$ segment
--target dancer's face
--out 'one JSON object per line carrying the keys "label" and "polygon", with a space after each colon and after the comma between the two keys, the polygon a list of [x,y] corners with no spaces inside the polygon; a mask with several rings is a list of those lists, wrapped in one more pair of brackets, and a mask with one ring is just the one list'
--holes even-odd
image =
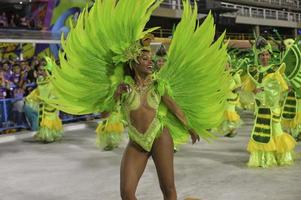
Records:
{"label": "dancer's face", "polygon": [[165,58],[161,57],[157,60],[157,66],[161,69],[165,63],[166,59],[165,61]]}
{"label": "dancer's face", "polygon": [[46,70],[41,66],[40,65],[37,72],[38,76],[42,77],[46,77],[47,75]]}
{"label": "dancer's face", "polygon": [[267,51],[265,51],[259,55],[260,64],[263,66],[268,66],[269,65],[269,61],[271,57],[270,53]]}
{"label": "dancer's face", "polygon": [[138,57],[138,62],[139,63],[135,64],[135,69],[138,73],[142,74],[147,75],[151,74],[153,70],[153,63],[151,59],[151,53],[147,51],[143,51],[142,55]]}
{"label": "dancer's face", "polygon": [[3,66],[3,70],[6,71],[10,70],[9,69],[9,66],[6,62]]}
{"label": "dancer's face", "polygon": [[19,74],[21,71],[21,69],[19,65],[15,65],[13,69],[14,73]]}

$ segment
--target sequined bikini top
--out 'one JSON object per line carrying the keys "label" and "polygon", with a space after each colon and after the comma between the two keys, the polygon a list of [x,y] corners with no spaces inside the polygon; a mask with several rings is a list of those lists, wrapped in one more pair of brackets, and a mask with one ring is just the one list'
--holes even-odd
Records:
{"label": "sequined bikini top", "polygon": [[125,107],[127,111],[131,111],[135,110],[139,108],[141,104],[141,100],[142,96],[147,95],[146,97],[147,103],[150,107],[156,110],[158,109],[160,102],[161,98],[157,91],[156,90],[153,84],[147,88],[143,90],[140,90],[133,85],[129,86],[131,87],[131,91],[130,92],[125,99]]}

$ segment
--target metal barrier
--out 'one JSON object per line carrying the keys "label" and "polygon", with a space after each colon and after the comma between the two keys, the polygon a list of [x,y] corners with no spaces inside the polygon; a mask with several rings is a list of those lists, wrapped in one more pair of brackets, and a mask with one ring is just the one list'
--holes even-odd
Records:
{"label": "metal barrier", "polygon": [[12,98],[8,99],[0,99],[0,131],[1,131],[9,129],[15,129],[28,128],[28,126],[25,119],[24,112],[19,112],[20,110],[20,106],[21,108],[23,103],[24,105],[24,100],[21,98]]}
{"label": "metal barrier", "polygon": [[296,0],[245,0],[241,1],[244,2],[251,3],[249,2],[260,3],[274,5],[278,6],[282,6],[290,8],[300,8],[300,2]]}
{"label": "metal barrier", "polygon": [[301,14],[298,12],[296,12],[281,10],[266,8],[245,5],[230,3],[222,2],[221,5],[225,8],[233,8],[238,9],[237,13],[231,13],[230,15],[236,16],[234,15],[236,15],[254,18],[270,19],[286,21],[295,22],[301,22]]}
{"label": "metal barrier", "polygon": [[[0,131],[1,131],[13,129],[19,130],[17,129],[26,129],[30,128],[28,123],[25,117],[25,114],[23,109],[25,100],[22,98],[10,98],[8,99],[0,99]],[[96,114],[77,116],[72,115],[61,112],[60,113],[60,117],[64,124],[65,123],[76,121],[87,120],[92,118],[96,118],[100,117],[100,114]]]}
{"label": "metal barrier", "polygon": [[64,122],[62,123],[66,123],[75,121],[88,120],[92,118],[98,118],[102,115],[98,114],[82,115],[77,116],[68,114],[63,112],[60,112],[60,119]]}

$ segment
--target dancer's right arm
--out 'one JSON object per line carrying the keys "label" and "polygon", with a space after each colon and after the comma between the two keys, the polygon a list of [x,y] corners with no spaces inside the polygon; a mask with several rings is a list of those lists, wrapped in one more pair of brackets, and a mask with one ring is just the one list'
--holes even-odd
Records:
{"label": "dancer's right arm", "polygon": [[128,84],[122,83],[117,87],[117,90],[115,91],[114,98],[116,101],[120,100],[121,97],[123,93],[126,93],[130,91],[130,86]]}

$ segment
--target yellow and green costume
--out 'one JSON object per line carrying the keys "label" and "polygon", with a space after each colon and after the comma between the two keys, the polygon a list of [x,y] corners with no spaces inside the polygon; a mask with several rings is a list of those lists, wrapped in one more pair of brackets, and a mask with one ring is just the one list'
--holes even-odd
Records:
{"label": "yellow and green costume", "polygon": [[301,135],[300,136],[301,128],[301,97],[297,96],[296,92],[292,90],[291,91],[287,93],[284,103],[282,117],[282,126],[290,132],[294,138],[298,139]]}
{"label": "yellow and green costume", "polygon": [[258,87],[264,90],[255,95],[256,101],[256,118],[252,133],[248,145],[247,149],[250,153],[250,158],[248,164],[251,167],[268,167],[280,165],[291,165],[293,162],[293,155],[296,142],[289,134],[282,131],[281,120],[282,107],[280,104],[281,95],[289,89],[284,79],[284,74],[285,64],[283,64],[279,67],[274,65],[266,66],[251,67],[248,71],[249,75],[249,79],[245,87],[249,91],[255,91]]}
{"label": "yellow and green costume", "polygon": [[300,90],[301,86],[301,77],[300,70],[301,66],[300,61],[301,54],[300,47],[300,41],[291,39],[285,39],[284,42],[286,49],[283,60],[289,67],[286,71],[286,76],[291,85],[291,89],[286,95],[284,102],[282,117],[282,123],[283,127],[289,131],[296,140],[301,140],[301,133],[300,135],[301,129],[301,94]]}
{"label": "yellow and green costume", "polygon": [[49,104],[45,102],[45,100],[53,98],[51,86],[49,84],[49,77],[46,78],[38,81],[38,88],[36,89],[38,94],[39,102],[39,127],[38,131],[34,137],[38,140],[47,143],[56,141],[61,139],[62,138],[63,130],[62,122],[59,117],[59,110]]}
{"label": "yellow and green costume", "polygon": [[37,131],[39,126],[38,124],[39,118],[38,114],[39,112],[39,94],[38,89],[34,89],[25,99],[24,112],[27,119],[30,125],[32,131]]}
{"label": "yellow and green costume", "polygon": [[118,147],[118,146],[122,140],[124,133],[124,125],[122,115],[120,109],[121,108],[119,108],[114,111],[111,112],[109,117],[106,118],[99,122],[98,126],[96,130],[97,137],[96,138],[96,142],[97,146],[102,147],[106,150],[113,150],[113,149]]}
{"label": "yellow and green costume", "polygon": [[227,101],[226,107],[224,115],[224,121],[221,126],[220,128],[223,134],[227,134],[227,136],[233,136],[234,132],[241,124],[241,120],[239,115],[236,111],[236,108],[239,104],[239,95],[237,91],[241,86],[241,82],[240,73],[239,70],[237,73],[233,72],[231,75],[231,81],[229,87],[230,91],[231,91],[228,96]]}

